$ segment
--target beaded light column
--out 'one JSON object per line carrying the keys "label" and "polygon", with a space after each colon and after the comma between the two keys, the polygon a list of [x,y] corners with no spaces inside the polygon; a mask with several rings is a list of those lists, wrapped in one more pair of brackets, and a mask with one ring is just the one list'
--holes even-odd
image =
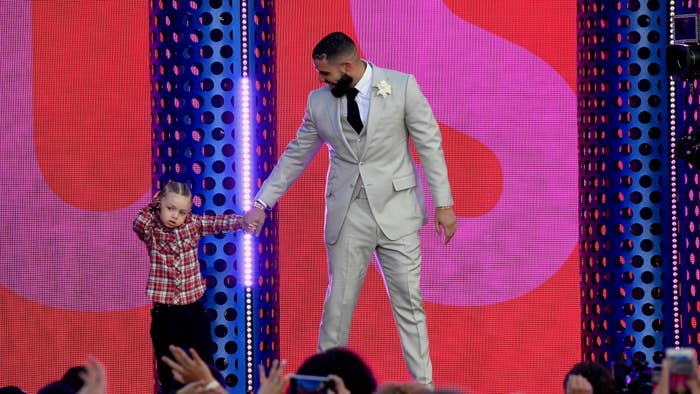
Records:
{"label": "beaded light column", "polygon": [[[248,40],[251,44],[250,55],[243,59],[243,72],[249,74],[251,98],[251,117],[253,149],[252,194],[256,193],[264,180],[270,174],[277,160],[277,116],[275,6],[274,1],[268,0],[250,1],[251,12],[248,21]],[[247,294],[247,320],[252,319],[252,349],[248,348],[247,379],[248,391],[257,391],[259,380],[257,364],[262,363],[268,370],[273,360],[279,359],[279,269],[277,209],[268,212],[265,226],[253,245],[253,252],[256,258],[256,265],[250,282],[246,282]]]}
{"label": "beaded light column", "polygon": [[[700,189],[699,168],[694,167],[682,159],[678,159],[672,149],[671,154],[671,194],[673,206],[674,223],[673,232],[674,238],[672,258],[668,273],[670,283],[669,292],[673,297],[668,309],[672,314],[672,326],[673,334],[672,341],[668,341],[667,346],[690,346],[700,350],[700,331],[697,326],[700,315],[700,297],[698,293],[700,289]],[[698,80],[672,80],[670,82],[670,117],[669,138],[673,149],[679,138],[692,132],[700,132],[700,113],[699,109],[700,97]],[[669,31],[672,44],[674,36],[673,15],[698,14],[697,0],[670,1]]]}
{"label": "beaded light column", "polygon": [[[174,0],[150,0],[150,19],[153,147],[153,187],[158,189],[170,179],[187,182],[193,190],[193,212],[200,214],[243,213],[250,207],[261,178],[267,177],[276,156],[276,102],[274,18],[274,3],[270,1]],[[200,266],[208,288],[203,301],[211,321],[215,366],[224,376],[227,390],[233,394],[255,391],[257,363],[278,358],[278,284],[277,228],[272,211],[260,238],[242,233],[205,237],[199,245]]]}
{"label": "beaded light column", "polygon": [[669,315],[662,309],[670,299],[665,287],[672,254],[671,200],[668,191],[670,183],[670,162],[668,138],[668,85],[663,57],[668,39],[668,11],[665,3],[655,0],[626,0],[622,1],[578,0],[578,78],[580,213],[580,257],[582,312],[582,359],[598,361],[608,365],[614,362],[636,360],[652,363],[661,362],[664,346],[668,344]]}

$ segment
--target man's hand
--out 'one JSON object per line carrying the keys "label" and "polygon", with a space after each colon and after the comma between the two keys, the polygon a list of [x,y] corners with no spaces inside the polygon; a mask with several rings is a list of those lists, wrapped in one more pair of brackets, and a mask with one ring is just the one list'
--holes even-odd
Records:
{"label": "man's hand", "polygon": [[439,237],[444,231],[444,243],[447,245],[454,235],[456,231],[457,225],[457,220],[452,207],[447,207],[445,208],[436,208],[435,213],[435,220],[436,232]]}
{"label": "man's hand", "polygon": [[265,221],[266,215],[265,211],[259,208],[253,207],[243,216],[243,230],[253,233],[257,236],[259,235]]}

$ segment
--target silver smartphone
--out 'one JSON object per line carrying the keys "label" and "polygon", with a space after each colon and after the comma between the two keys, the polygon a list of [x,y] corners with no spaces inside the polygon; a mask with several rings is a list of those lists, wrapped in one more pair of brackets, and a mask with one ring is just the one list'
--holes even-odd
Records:
{"label": "silver smartphone", "polygon": [[328,390],[334,390],[334,381],[327,376],[322,376],[302,375],[296,374],[290,376],[290,390],[292,394],[324,394],[328,392]]}

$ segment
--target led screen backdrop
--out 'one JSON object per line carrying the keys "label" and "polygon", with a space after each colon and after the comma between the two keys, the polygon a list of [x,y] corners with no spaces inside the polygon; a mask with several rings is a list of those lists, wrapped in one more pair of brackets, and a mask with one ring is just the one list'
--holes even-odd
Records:
{"label": "led screen backdrop", "polygon": [[[424,249],[423,284],[436,385],[480,393],[559,393],[565,370],[579,358],[579,287],[576,241],[577,159],[575,85],[575,3],[560,1],[319,0],[277,2],[278,106],[279,151],[292,139],[300,122],[309,90],[319,87],[309,54],[315,43],[328,32],[342,29],[356,40],[364,56],[378,65],[414,73],[440,122],[459,220],[458,234],[449,246],[442,246],[430,225],[421,234]],[[147,273],[146,252],[131,231],[131,220],[150,195],[150,133],[148,69],[148,6],[146,1],[24,2],[0,0],[0,106],[2,178],[6,197],[0,213],[2,265],[0,276],[0,385],[17,384],[31,392],[93,354],[105,363],[111,393],[147,393],[152,385],[148,303],[143,291]],[[326,279],[326,261],[322,237],[323,185],[327,160],[324,149],[309,169],[280,202],[281,353],[292,370],[314,350]],[[382,279],[374,268],[369,272],[355,316],[349,345],[365,357],[381,381],[408,380]]]}

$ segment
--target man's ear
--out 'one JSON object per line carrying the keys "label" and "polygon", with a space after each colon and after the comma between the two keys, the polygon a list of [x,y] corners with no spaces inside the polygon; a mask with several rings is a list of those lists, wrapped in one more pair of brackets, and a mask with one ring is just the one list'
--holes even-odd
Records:
{"label": "man's ear", "polygon": [[348,61],[345,61],[339,64],[340,68],[340,71],[346,74],[350,74],[353,70],[354,66],[352,62]]}

